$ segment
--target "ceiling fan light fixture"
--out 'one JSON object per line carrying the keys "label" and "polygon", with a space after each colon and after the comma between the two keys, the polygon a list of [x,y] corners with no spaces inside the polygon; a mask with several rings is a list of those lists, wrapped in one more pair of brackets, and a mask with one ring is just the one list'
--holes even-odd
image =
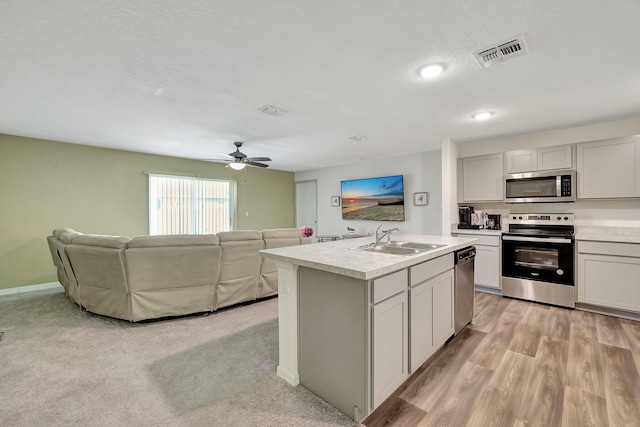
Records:
{"label": "ceiling fan light fixture", "polygon": [[444,71],[445,67],[443,64],[433,64],[420,68],[419,73],[422,77],[427,79],[434,78],[441,74]]}
{"label": "ceiling fan light fixture", "polygon": [[235,170],[241,170],[245,168],[247,166],[243,163],[237,162],[231,162],[233,163],[229,163],[229,167],[230,167]]}

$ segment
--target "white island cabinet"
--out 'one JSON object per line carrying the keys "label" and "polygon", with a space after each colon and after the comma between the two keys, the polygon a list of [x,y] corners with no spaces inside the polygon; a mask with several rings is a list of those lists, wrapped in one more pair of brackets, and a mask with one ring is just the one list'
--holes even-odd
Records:
{"label": "white island cabinet", "polygon": [[443,247],[413,255],[398,255],[369,252],[353,249],[371,241],[372,237],[261,251],[262,255],[278,262],[279,292],[279,358],[278,375],[293,385],[300,384],[357,421],[366,417],[407,380],[410,374],[453,335],[453,283],[454,251],[474,244],[475,239],[416,235],[394,235],[394,240],[441,244]]}
{"label": "white island cabinet", "polygon": [[411,345],[410,354],[410,372],[414,372],[454,334],[454,313],[453,308],[454,288],[453,284],[454,278],[452,267],[453,259],[447,255],[434,260],[419,264],[411,268],[410,307],[410,341]]}

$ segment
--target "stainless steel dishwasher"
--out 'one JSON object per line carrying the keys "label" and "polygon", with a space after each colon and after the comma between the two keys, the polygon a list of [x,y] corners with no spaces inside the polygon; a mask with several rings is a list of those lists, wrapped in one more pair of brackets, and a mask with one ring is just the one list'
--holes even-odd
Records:
{"label": "stainless steel dishwasher", "polygon": [[473,321],[474,311],[474,261],[476,253],[476,248],[471,246],[454,252],[455,257],[454,278],[454,326],[456,335],[468,324]]}

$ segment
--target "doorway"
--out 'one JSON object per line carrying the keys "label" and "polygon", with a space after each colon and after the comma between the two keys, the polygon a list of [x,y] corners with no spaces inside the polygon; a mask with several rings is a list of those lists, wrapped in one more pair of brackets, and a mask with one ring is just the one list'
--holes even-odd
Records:
{"label": "doorway", "polygon": [[317,224],[317,180],[311,180],[307,181],[296,182],[296,227],[299,228],[306,225],[312,227],[314,230],[314,240],[315,242],[315,237],[318,233]]}

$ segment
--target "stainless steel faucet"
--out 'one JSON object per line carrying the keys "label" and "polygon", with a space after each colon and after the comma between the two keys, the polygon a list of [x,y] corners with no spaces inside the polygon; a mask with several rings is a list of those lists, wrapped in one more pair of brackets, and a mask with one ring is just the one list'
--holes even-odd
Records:
{"label": "stainless steel faucet", "polygon": [[375,245],[379,245],[381,240],[386,236],[387,236],[387,245],[390,241],[390,238],[392,233],[395,231],[399,231],[399,228],[393,228],[388,230],[384,230],[380,231],[380,230],[382,226],[381,224],[376,230],[376,238],[374,246]]}

